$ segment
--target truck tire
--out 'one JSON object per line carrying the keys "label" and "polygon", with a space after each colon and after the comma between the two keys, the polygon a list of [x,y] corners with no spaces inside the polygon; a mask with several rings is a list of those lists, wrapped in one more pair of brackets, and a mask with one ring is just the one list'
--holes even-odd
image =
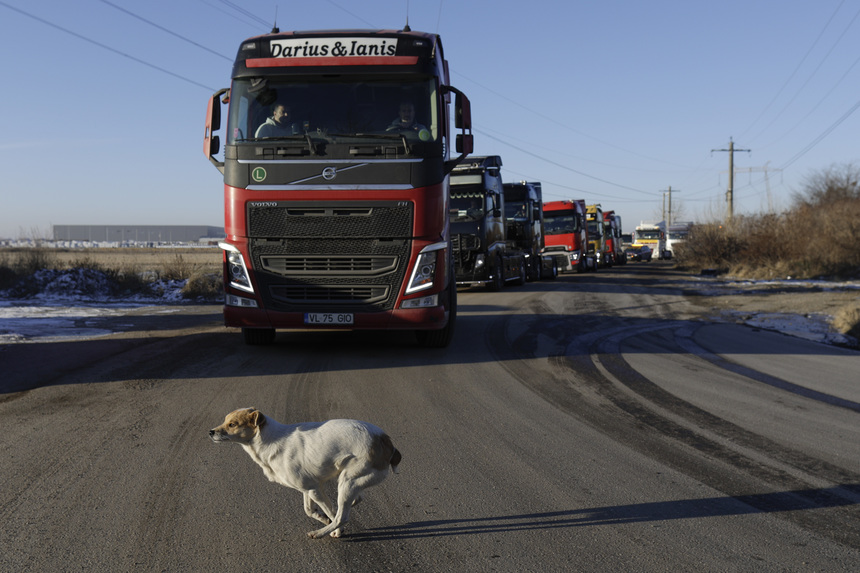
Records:
{"label": "truck tire", "polygon": [[519,259],[518,271],[519,275],[515,282],[518,285],[522,285],[526,284],[527,280],[526,267],[525,260],[522,256]]}
{"label": "truck tire", "polygon": [[449,302],[449,317],[446,326],[438,330],[416,330],[415,333],[419,346],[427,348],[444,348],[448,347],[453,337],[456,319],[457,309],[457,291],[455,282],[452,280],[449,284],[448,290]]}
{"label": "truck tire", "polygon": [[503,266],[499,256],[495,256],[493,264],[494,264],[492,271],[493,277],[491,282],[487,283],[487,288],[491,291],[496,292],[501,291],[504,286],[504,281]]}
{"label": "truck tire", "polygon": [[267,328],[242,328],[242,332],[245,344],[250,345],[268,345],[274,342],[276,334],[275,329]]}

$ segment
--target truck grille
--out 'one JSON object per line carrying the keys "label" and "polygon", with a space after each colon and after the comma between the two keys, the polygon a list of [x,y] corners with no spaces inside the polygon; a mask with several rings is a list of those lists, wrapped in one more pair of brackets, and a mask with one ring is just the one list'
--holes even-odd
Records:
{"label": "truck grille", "polygon": [[280,256],[270,255],[261,257],[261,267],[267,271],[286,276],[321,275],[377,275],[393,271],[396,267],[398,260],[397,256],[358,257],[336,256]]}
{"label": "truck grille", "polygon": [[382,301],[388,296],[389,288],[384,286],[342,285],[311,285],[305,286],[298,285],[294,286],[271,286],[270,293],[274,299],[288,304],[303,305],[314,303],[323,303],[331,305],[353,305],[357,303],[366,304],[371,304]]}
{"label": "truck grille", "polygon": [[266,308],[286,312],[322,311],[336,307],[339,311],[368,312],[392,310],[406,274],[410,253],[413,222],[412,202],[277,202],[275,206],[249,207],[247,211],[251,262]]}

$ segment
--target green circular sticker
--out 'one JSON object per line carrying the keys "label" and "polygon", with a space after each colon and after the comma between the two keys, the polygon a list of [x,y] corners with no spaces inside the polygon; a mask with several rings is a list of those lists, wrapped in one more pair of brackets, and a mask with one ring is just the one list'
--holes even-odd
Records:
{"label": "green circular sticker", "polygon": [[261,182],[265,180],[267,175],[265,168],[261,167],[255,167],[252,172],[252,179],[256,182]]}

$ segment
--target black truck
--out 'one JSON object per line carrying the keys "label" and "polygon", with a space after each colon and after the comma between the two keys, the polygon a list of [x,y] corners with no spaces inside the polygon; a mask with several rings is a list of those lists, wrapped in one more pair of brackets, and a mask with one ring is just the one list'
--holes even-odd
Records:
{"label": "black truck", "polygon": [[527,280],[553,279],[559,274],[555,258],[550,255],[543,255],[542,251],[545,247],[542,191],[540,182],[522,182],[516,183],[507,183],[503,185],[504,203],[504,212],[506,223],[506,241],[509,246],[523,254],[526,266]]}
{"label": "black truck", "polygon": [[458,286],[474,286],[483,285],[492,290],[500,290],[506,282],[525,283],[527,279],[527,261],[525,252],[506,238],[505,199],[504,190],[500,170],[503,162],[499,156],[480,156],[470,158],[455,167],[450,176],[450,230],[453,247],[456,281]]}

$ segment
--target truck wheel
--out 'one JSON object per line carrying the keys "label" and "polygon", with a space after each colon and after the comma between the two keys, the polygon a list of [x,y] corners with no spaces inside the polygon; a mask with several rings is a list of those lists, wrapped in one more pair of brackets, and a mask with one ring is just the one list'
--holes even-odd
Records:
{"label": "truck wheel", "polygon": [[504,279],[502,263],[499,257],[497,255],[494,259],[494,266],[492,270],[493,276],[492,281],[486,285],[488,289],[495,292],[501,291],[504,286]]}
{"label": "truck wheel", "polygon": [[515,283],[519,285],[524,285],[527,281],[526,266],[524,258],[519,258],[519,263],[518,267],[519,275]]}
{"label": "truck wheel", "polygon": [[250,345],[268,345],[274,342],[276,334],[275,329],[267,328],[243,328],[242,332],[245,344]]}
{"label": "truck wheel", "polygon": [[415,331],[416,338],[420,346],[427,348],[444,348],[448,347],[453,337],[457,311],[457,291],[455,283],[452,281],[449,286],[449,318],[446,326],[438,330],[419,330]]}

